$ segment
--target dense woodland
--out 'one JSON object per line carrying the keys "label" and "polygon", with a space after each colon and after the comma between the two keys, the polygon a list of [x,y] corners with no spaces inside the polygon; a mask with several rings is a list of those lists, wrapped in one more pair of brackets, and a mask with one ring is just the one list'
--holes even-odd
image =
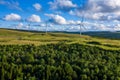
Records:
{"label": "dense woodland", "polygon": [[97,47],[93,46],[89,46],[78,44],[71,44],[59,43],[57,44],[50,44],[38,46],[32,45],[0,45],[0,80],[120,80],[120,51],[111,50],[107,50]]}

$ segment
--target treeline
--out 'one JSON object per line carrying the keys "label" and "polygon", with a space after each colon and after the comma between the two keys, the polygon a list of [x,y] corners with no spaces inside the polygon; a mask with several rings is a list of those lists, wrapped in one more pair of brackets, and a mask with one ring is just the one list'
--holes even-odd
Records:
{"label": "treeline", "polygon": [[51,44],[39,46],[31,45],[0,45],[0,80],[120,80],[120,51],[108,50],[102,49],[97,47],[87,46],[79,44],[68,44],[61,43],[57,44]]}

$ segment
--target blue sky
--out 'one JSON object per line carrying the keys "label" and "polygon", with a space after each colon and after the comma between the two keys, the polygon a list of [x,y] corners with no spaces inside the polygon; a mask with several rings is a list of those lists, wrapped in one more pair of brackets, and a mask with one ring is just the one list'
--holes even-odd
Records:
{"label": "blue sky", "polygon": [[[120,30],[120,22],[119,24],[120,16],[120,0],[0,0],[0,27],[5,28],[9,28],[33,30],[37,30],[44,31],[46,28],[46,22],[48,26],[48,30],[57,31],[79,31],[80,28],[79,25],[83,25],[82,28],[83,31],[115,31]],[[82,18],[84,18],[82,24],[81,22]]]}

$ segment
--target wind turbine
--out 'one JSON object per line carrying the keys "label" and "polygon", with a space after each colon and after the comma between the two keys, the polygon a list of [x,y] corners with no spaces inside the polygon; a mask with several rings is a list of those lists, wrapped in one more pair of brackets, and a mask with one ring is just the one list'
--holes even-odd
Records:
{"label": "wind turbine", "polygon": [[[83,25],[84,19],[84,10],[83,10],[82,11],[81,22],[77,24],[80,26],[80,30],[79,34],[82,35],[82,27],[84,27],[84,23]],[[81,5],[81,8],[84,9],[84,4],[83,0],[81,2],[82,7]]]}
{"label": "wind turbine", "polygon": [[52,21],[51,23],[50,19],[44,21],[46,29],[45,30],[46,35],[48,32],[48,27],[51,27]]}
{"label": "wind turbine", "polygon": [[[49,25],[48,20],[44,21],[43,21],[38,24],[34,24],[28,23],[29,28],[31,26],[36,26],[45,27],[45,31],[44,29],[46,35],[48,33],[48,29]],[[44,25],[43,26],[41,25],[43,22]]]}
{"label": "wind turbine", "polygon": [[84,22],[84,16],[82,16],[81,21],[81,23],[77,24],[80,26],[80,30],[79,34],[82,35],[82,27],[84,27],[83,20]]}
{"label": "wind turbine", "polygon": [[48,29],[48,21],[45,21],[46,25],[46,29],[45,32],[47,35]]}
{"label": "wind turbine", "polygon": [[24,22],[28,25],[25,25],[29,28],[31,26],[31,22],[30,22],[26,19],[24,19],[20,22]]}
{"label": "wind turbine", "polygon": [[[32,25],[35,26],[45,27],[44,33],[45,32],[47,35],[48,31],[48,21],[43,21],[38,24],[36,25]],[[42,24],[44,25],[41,25]]]}

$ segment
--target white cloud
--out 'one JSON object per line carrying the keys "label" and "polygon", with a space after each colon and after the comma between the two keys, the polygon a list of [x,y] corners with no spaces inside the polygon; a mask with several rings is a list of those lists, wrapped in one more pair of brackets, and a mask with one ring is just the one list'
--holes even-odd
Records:
{"label": "white cloud", "polygon": [[80,17],[84,15],[84,17],[88,19],[99,20],[120,20],[119,18],[120,16],[120,7],[119,3],[120,5],[120,0],[108,0],[110,1],[106,0],[88,0],[88,1],[84,6],[80,7],[77,9],[69,11],[70,16],[71,15],[75,15]]}
{"label": "white cloud", "polygon": [[40,16],[34,14],[30,16],[27,20],[29,22],[41,22],[41,20]]}
{"label": "white cloud", "polygon": [[42,7],[39,3],[35,3],[34,5],[33,3],[33,7],[38,11],[40,11]]}
{"label": "white cloud", "polygon": [[120,5],[120,0],[108,0],[110,1],[106,0],[89,0],[87,6],[86,4],[87,7],[86,8],[91,11],[98,12],[114,12],[120,10],[120,6],[119,3]]}
{"label": "white cloud", "polygon": [[68,13],[71,15],[76,15],[76,13],[72,10],[71,9]]}
{"label": "white cloud", "polygon": [[80,21],[68,20],[67,23],[69,25],[75,25],[82,24],[81,21]]}
{"label": "white cloud", "polygon": [[54,25],[53,24],[49,24],[50,27],[54,27]]}
{"label": "white cloud", "polygon": [[67,24],[74,24],[72,25],[76,24],[76,22],[72,20],[67,21]]}
{"label": "white cloud", "polygon": [[111,14],[99,13],[101,12],[98,13],[86,14],[85,15],[86,18],[97,20],[104,20],[102,21],[108,20],[112,18],[113,17],[109,15]]}
{"label": "white cloud", "polygon": [[41,27],[45,27],[47,25],[45,24],[40,24]]}
{"label": "white cloud", "polygon": [[63,17],[59,15],[49,14],[45,14],[46,16],[50,17],[49,21],[55,24],[66,24],[66,19]]}
{"label": "white cloud", "polygon": [[3,19],[7,21],[17,21],[21,20],[21,16],[17,14],[13,13],[6,15]]}
{"label": "white cloud", "polygon": [[72,3],[72,1],[70,0],[54,0],[54,2],[49,2],[51,9],[54,9],[65,10],[65,11],[70,9],[73,8],[77,7],[77,5]]}
{"label": "white cloud", "polygon": [[40,27],[46,27],[48,25],[48,27],[53,27],[55,25],[48,23],[50,24],[45,25],[47,24],[44,23],[39,24]]}
{"label": "white cloud", "polygon": [[63,25],[76,25],[81,24],[81,21],[68,20],[67,20],[63,17],[59,15],[49,14],[44,14],[49,17],[50,17],[49,22],[56,24]]}
{"label": "white cloud", "polygon": [[120,29],[120,24],[118,24],[116,25],[115,26],[113,29],[116,31],[119,31]]}
{"label": "white cloud", "polygon": [[[93,22],[85,21],[84,23],[83,21],[83,25],[81,29],[83,30],[81,31],[109,31],[120,30],[120,25],[116,24],[118,25],[113,24],[113,25],[108,24],[104,24],[104,22]],[[71,26],[67,29],[65,30],[74,31],[79,31],[80,29],[80,25],[68,25]],[[70,21],[73,23],[77,24],[78,23],[82,23],[80,21]]]}
{"label": "white cloud", "polygon": [[23,23],[20,23],[16,24],[15,28],[17,29],[21,29],[25,26],[24,25]]}
{"label": "white cloud", "polygon": [[[105,24],[105,22],[102,22],[100,23],[100,22],[87,22],[87,24],[89,24],[89,25],[85,25],[86,29],[89,31],[113,31],[118,29],[119,30],[120,29],[120,26],[118,24],[116,25],[114,24],[111,25],[111,24]],[[86,23],[85,24],[86,24]]]}
{"label": "white cloud", "polygon": [[21,10],[22,12],[22,9],[20,7],[18,2],[16,0],[16,2],[12,0],[13,1],[10,1],[0,0],[0,5],[4,5],[11,9]]}
{"label": "white cloud", "polygon": [[46,24],[44,23],[40,23],[42,24],[38,24],[37,26],[44,27],[46,27]]}
{"label": "white cloud", "polygon": [[17,26],[18,28],[22,28],[24,24],[23,23],[19,23]]}
{"label": "white cloud", "polygon": [[100,13],[96,13],[92,15],[92,18],[95,19],[99,20],[100,18],[104,16],[104,14]]}
{"label": "white cloud", "polygon": [[[84,21],[82,24],[81,21],[67,20],[63,17],[59,15],[49,14],[47,14],[45,15],[50,17],[50,18],[49,22],[50,21],[53,23],[58,24],[62,24],[67,26],[63,28],[66,30],[73,31],[79,31],[80,27],[78,24],[81,24],[85,26],[82,26],[82,31],[109,31],[120,30],[120,25],[117,23],[119,23],[118,20],[114,20],[109,22],[109,23],[106,21],[103,20],[107,20],[115,18],[111,15],[107,13],[108,14],[99,13],[95,13],[92,15],[89,14],[89,16],[87,15],[89,18],[95,19],[95,21]],[[112,21],[112,25],[111,23]]]}

